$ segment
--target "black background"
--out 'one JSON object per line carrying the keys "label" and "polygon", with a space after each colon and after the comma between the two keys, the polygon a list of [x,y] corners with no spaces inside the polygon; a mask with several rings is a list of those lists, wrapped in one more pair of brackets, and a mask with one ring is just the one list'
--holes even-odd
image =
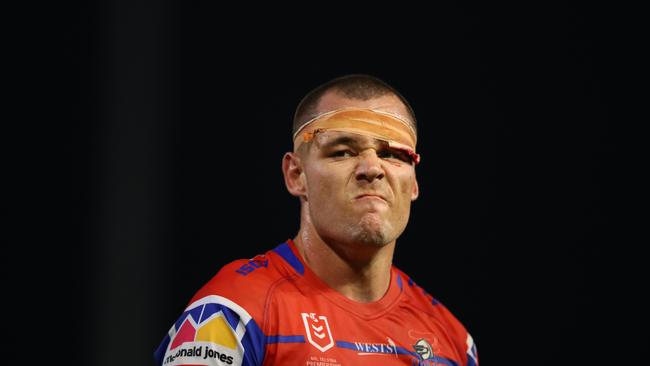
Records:
{"label": "black background", "polygon": [[[298,227],[298,203],[284,188],[280,167],[282,154],[289,149],[292,111],[305,93],[322,82],[347,73],[366,73],[382,78],[402,92],[414,107],[419,121],[419,152],[424,158],[417,171],[421,192],[404,235],[399,239],[395,263],[464,322],[477,343],[482,365],[638,364],[642,348],[635,315],[640,288],[636,286],[639,244],[629,230],[640,222],[631,215],[636,206],[628,178],[628,110],[623,105],[632,85],[627,41],[633,34],[621,9],[576,5],[481,6],[447,3],[423,9],[401,4],[368,7],[327,4],[312,8],[245,5],[235,9],[215,4],[116,1],[56,7],[56,25],[32,31],[43,51],[25,63],[30,70],[17,93],[42,101],[24,109],[26,143],[17,154],[37,163],[20,165],[18,176],[26,176],[15,217],[27,219],[22,238],[10,245],[2,265],[8,290],[19,310],[6,326],[16,330],[6,356],[19,360],[55,357],[73,364],[151,364],[153,351],[196,290],[229,261],[259,254],[294,236]],[[41,342],[41,352],[28,351],[29,345]]]}

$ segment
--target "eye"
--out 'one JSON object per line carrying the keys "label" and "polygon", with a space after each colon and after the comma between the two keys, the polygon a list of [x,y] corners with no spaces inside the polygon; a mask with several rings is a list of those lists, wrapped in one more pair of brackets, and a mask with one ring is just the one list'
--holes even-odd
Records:
{"label": "eye", "polygon": [[383,159],[394,160],[398,160],[402,162],[411,163],[412,161],[411,157],[406,153],[399,150],[388,149],[378,152],[378,156]]}
{"label": "eye", "polygon": [[347,149],[343,149],[335,151],[334,151],[328,155],[331,157],[352,157],[353,155],[352,151],[351,151]]}

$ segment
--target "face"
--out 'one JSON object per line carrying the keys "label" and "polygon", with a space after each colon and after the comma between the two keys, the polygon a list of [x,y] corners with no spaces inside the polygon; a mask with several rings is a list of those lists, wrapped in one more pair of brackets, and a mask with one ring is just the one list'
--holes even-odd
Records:
{"label": "face", "polygon": [[[375,246],[382,246],[393,242],[403,231],[408,221],[411,202],[417,198],[418,190],[414,167],[407,154],[399,150],[391,149],[386,142],[367,136],[346,132],[325,131],[318,134],[301,154],[302,178],[305,187],[301,195],[308,205],[308,213],[311,224],[321,237],[326,240],[360,243]],[[346,107],[372,108],[387,111],[408,118],[405,109],[397,97],[384,97],[366,101],[351,100],[335,95],[326,94],[318,107],[325,111]]]}

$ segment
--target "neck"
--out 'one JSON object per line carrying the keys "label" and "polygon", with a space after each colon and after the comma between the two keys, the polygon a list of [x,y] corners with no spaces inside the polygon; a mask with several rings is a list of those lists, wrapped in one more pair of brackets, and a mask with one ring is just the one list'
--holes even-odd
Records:
{"label": "neck", "polygon": [[352,300],[364,303],[378,301],[387,291],[390,284],[392,263],[395,241],[381,247],[376,247],[361,243],[341,243],[322,239],[310,224],[301,225],[300,230],[294,241],[298,250],[306,264],[318,277],[338,292]]}

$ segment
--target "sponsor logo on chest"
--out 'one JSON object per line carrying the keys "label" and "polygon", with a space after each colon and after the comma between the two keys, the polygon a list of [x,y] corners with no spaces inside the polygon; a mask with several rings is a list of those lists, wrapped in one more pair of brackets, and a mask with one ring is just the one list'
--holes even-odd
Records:
{"label": "sponsor logo on chest", "polygon": [[393,354],[397,358],[397,346],[391,338],[387,337],[387,343],[380,343],[354,342],[357,352],[358,350],[357,355],[362,356],[387,356]]}

